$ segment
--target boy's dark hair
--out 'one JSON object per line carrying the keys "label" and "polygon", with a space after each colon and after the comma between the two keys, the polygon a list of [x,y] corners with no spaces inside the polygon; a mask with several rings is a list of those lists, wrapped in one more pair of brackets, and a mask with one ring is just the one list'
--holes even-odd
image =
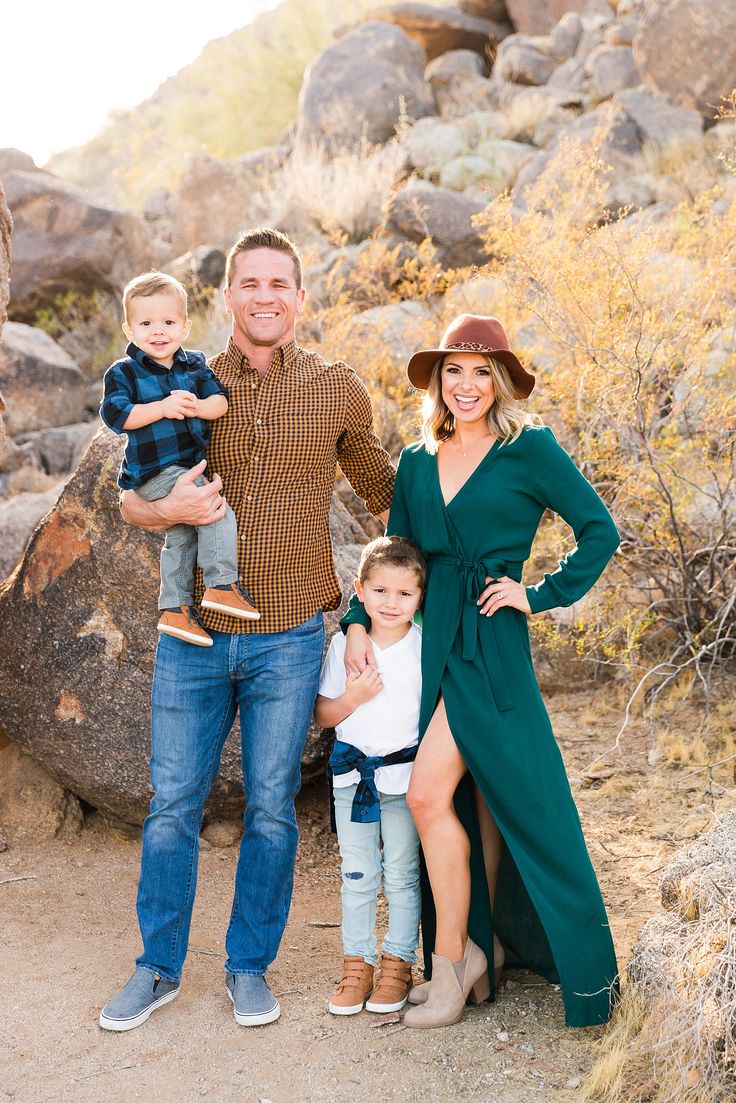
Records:
{"label": "boy's dark hair", "polygon": [[383,536],[375,539],[365,546],[362,553],[358,570],[358,581],[363,584],[373,568],[384,565],[412,570],[416,575],[420,586],[424,591],[426,579],[426,560],[420,548],[414,543],[406,538],[395,536]]}
{"label": "boy's dark hair", "polygon": [[272,228],[260,227],[247,232],[233,245],[227,257],[226,266],[226,283],[229,288],[232,282],[236,257],[241,253],[262,248],[270,249],[285,253],[291,257],[294,267],[295,280],[297,289],[302,288],[302,271],[300,254],[294,244],[287,235],[276,229]]}

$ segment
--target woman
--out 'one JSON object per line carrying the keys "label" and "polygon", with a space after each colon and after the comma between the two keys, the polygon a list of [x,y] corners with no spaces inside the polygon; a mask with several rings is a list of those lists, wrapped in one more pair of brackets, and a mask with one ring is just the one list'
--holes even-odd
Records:
{"label": "woman", "polygon": [[[408,375],[413,386],[427,391],[422,440],[402,452],[387,532],[415,540],[427,556],[429,569],[424,610],[420,744],[408,797],[420,836],[429,883],[423,901],[425,972],[432,981],[413,990],[405,1023],[417,1027],[441,1026],[459,1020],[469,994],[480,1000],[494,994],[503,961],[524,965],[561,984],[568,1026],[583,1026],[607,1021],[617,984],[617,966],[605,910],[564,769],[533,670],[525,616],[579,600],[595,582],[620,543],[607,508],[548,430],[527,414],[519,402],[530,394],[535,381],[510,350],[503,327],[496,319],[464,315],[452,321],[437,349],[420,351],[409,360]],[[537,585],[524,587],[519,580],[540,520],[547,507],[561,515],[573,529],[578,546]],[[357,670],[370,660],[364,612],[354,597],[343,624],[349,625],[346,664]],[[488,977],[487,959],[496,967]]]}

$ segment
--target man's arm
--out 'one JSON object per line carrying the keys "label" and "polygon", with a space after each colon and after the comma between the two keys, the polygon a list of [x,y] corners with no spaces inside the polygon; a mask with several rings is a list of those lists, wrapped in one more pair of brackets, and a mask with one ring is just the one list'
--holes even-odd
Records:
{"label": "man's arm", "polygon": [[222,483],[219,475],[215,474],[212,480],[199,487],[194,482],[204,471],[207,460],[202,460],[199,464],[180,476],[169,495],[155,501],[147,501],[132,491],[122,491],[120,498],[120,511],[125,522],[148,531],[163,531],[177,524],[185,524],[197,526],[211,524],[221,519],[225,513],[226,503],[221,493]]}
{"label": "man's arm", "polygon": [[228,400],[223,394],[218,394],[203,398],[197,399],[196,416],[205,420],[215,420],[225,415],[228,409]]}
{"label": "man's arm", "polygon": [[393,491],[395,472],[387,452],[382,448],[374,429],[370,397],[364,385],[354,371],[345,365],[345,427],[338,442],[337,456],[340,467],[358,496],[364,499],[367,508],[376,516],[387,519]]}

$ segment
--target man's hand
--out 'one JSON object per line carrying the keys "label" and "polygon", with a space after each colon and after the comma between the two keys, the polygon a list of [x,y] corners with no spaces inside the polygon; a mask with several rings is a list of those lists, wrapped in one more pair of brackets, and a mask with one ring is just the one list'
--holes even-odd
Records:
{"label": "man's hand", "polygon": [[368,667],[376,668],[375,658],[371,641],[364,626],[353,624],[348,627],[346,635],[346,647],[344,657],[344,663],[348,676],[352,673],[359,674]]}
{"label": "man's hand", "polygon": [[383,688],[380,671],[371,666],[366,666],[360,674],[352,672],[347,675],[345,697],[349,703],[352,712],[360,705],[370,700],[379,694]]}
{"label": "man's hand", "polygon": [[172,524],[207,525],[221,519],[225,513],[226,503],[221,494],[222,484],[219,475],[215,474],[210,482],[206,482],[200,486],[195,485],[196,479],[203,473],[206,466],[206,460],[203,461],[178,478],[169,495],[161,503]]}
{"label": "man's hand", "polygon": [[198,398],[192,393],[184,390],[172,390],[171,394],[161,401],[161,405],[164,418],[180,420],[196,415]]}
{"label": "man's hand", "polygon": [[226,503],[221,494],[222,486],[220,478],[216,473],[210,482],[197,487],[194,482],[204,471],[207,460],[202,460],[199,464],[180,476],[168,496],[153,502],[146,501],[133,491],[124,491],[121,496],[121,513],[125,522],[150,531],[162,531],[177,524],[206,525],[221,519],[225,513]]}

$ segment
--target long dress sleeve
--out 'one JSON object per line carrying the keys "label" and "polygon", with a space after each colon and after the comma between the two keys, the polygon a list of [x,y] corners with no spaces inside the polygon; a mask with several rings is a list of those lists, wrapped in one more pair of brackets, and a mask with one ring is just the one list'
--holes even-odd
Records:
{"label": "long dress sleeve", "polygon": [[558,443],[551,429],[545,427],[534,431],[533,447],[530,451],[530,477],[534,495],[543,506],[559,514],[572,528],[577,546],[559,564],[556,570],[545,575],[542,581],[526,589],[532,614],[560,606],[567,606],[580,599],[593,585],[620,544],[618,532],[609,511],[594,489],[577,468],[568,454]]}
{"label": "long dress sleeve", "polygon": [[[405,456],[402,451],[397,469],[389,516],[386,528],[387,535],[396,535],[412,539],[411,524],[404,484],[405,473],[402,469],[402,462]],[[362,624],[365,628],[370,628],[370,619],[356,594],[352,594],[348,608],[340,623],[344,633],[351,624]]]}

